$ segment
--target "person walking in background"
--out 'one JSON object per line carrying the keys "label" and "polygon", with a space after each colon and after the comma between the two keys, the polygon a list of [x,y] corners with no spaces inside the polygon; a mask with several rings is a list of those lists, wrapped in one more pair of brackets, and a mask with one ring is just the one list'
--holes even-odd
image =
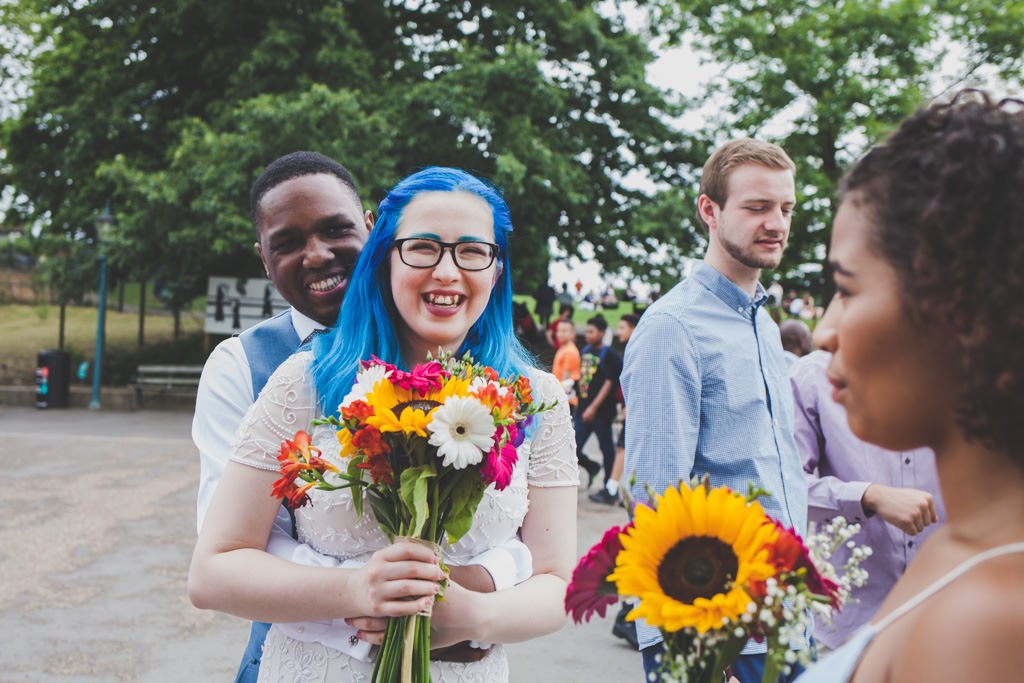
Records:
{"label": "person walking in background", "polygon": [[[832,388],[826,371],[832,355],[819,349],[797,360],[790,370],[796,408],[795,428],[796,442],[807,473],[809,520],[819,525],[838,515],[850,522],[861,525],[862,531],[855,540],[875,551],[859,566],[868,572],[868,584],[852,591],[852,599],[830,624],[817,624],[814,635],[817,642],[830,650],[838,648],[876,613],[884,598],[902,575],[922,544],[938,528],[935,523],[945,518],[933,452],[926,448],[902,452],[890,451],[861,441],[850,430],[845,409],[831,398]],[[844,565],[851,551],[843,546],[831,560],[838,566]]]}
{"label": "person walking in background", "polygon": [[[623,475],[625,458],[625,408],[623,392],[620,384],[617,393],[617,403],[620,408],[619,415],[622,425],[617,438],[615,459],[607,480],[604,487],[594,492],[590,493],[588,497],[591,501],[608,505],[616,505],[620,503],[620,483]],[[616,334],[623,354],[630,338],[639,321],[639,316],[632,314],[624,314],[617,325]]]}
{"label": "person walking in background", "polygon": [[779,325],[780,336],[787,362],[791,367],[795,361],[811,352],[812,348],[812,335],[810,329],[805,321],[795,318],[788,318]]}
{"label": "person walking in background", "polygon": [[556,320],[555,337],[559,345],[554,357],[552,368],[552,374],[560,381],[569,401],[570,409],[574,414],[578,401],[575,390],[576,383],[580,379],[581,361],[580,351],[576,345],[576,332],[574,324],[569,320]]}
{"label": "person walking in background", "polygon": [[[576,392],[579,400],[574,425],[575,429],[578,461],[588,474],[588,490],[603,466],[606,482],[610,477],[615,457],[615,449],[612,430],[617,408],[617,393],[622,364],[621,358],[615,350],[602,342],[608,327],[607,321],[600,313],[588,320],[584,335],[587,343],[581,352],[581,370]],[[590,460],[583,452],[584,447],[591,435],[596,435],[602,455],[602,465]]]}
{"label": "person walking in background", "polygon": [[[616,443],[616,455],[609,479],[601,489],[588,495],[590,501],[607,505],[618,505],[622,503],[621,484],[624,472],[626,431],[625,426],[626,407],[622,388],[620,383],[617,399],[620,409],[621,426]],[[624,640],[634,649],[639,649],[635,622],[627,621],[626,617],[633,608],[633,604],[623,600],[614,620],[612,630],[613,635]],[[632,314],[624,314],[617,325],[616,334],[623,354],[634,331],[639,322],[639,316]]]}
{"label": "person walking in background", "polygon": [[550,319],[553,312],[553,305],[556,298],[556,294],[553,288],[547,281],[543,281],[538,287],[534,295],[535,301],[535,311],[540,327],[545,328],[550,324]]}
{"label": "person walking in background", "polygon": [[545,333],[548,344],[556,351],[559,347],[560,343],[556,334],[556,330],[559,324],[564,321],[572,322],[572,318],[574,313],[573,305],[561,303],[559,307],[559,312],[558,317],[547,326]]}
{"label": "person walking in background", "polygon": [[[767,513],[802,535],[806,529],[807,487],[793,435],[793,398],[778,328],[765,308],[768,296],[758,281],[762,268],[777,267],[787,243],[795,198],[794,163],[779,146],[743,138],[729,142],[717,149],[703,166],[697,212],[709,235],[705,260],[681,283],[645,311],[627,347],[622,383],[627,407],[626,471],[637,476],[631,492],[638,502],[648,502],[647,486],[657,492],[707,474],[713,487],[725,485],[742,492],[752,483],[771,493],[761,501]],[[743,683],[761,683],[764,666],[765,643],[748,642],[733,666],[733,674]],[[662,646],[659,630],[640,622],[637,631],[647,675],[656,674]]]}

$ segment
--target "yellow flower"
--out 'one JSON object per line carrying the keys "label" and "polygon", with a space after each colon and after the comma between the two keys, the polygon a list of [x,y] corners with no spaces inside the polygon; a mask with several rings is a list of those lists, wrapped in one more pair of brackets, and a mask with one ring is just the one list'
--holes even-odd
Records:
{"label": "yellow flower", "polygon": [[451,376],[445,383],[439,391],[431,392],[424,398],[443,404],[448,397],[453,396],[464,397],[469,395],[470,380]]}
{"label": "yellow flower", "polygon": [[[405,405],[414,399],[413,392],[392,385],[386,378],[376,384],[365,400],[374,409],[374,414],[366,419],[367,424],[377,427],[381,433],[400,432],[427,437],[426,427],[429,423],[432,409],[424,410],[417,406]],[[395,408],[399,408],[399,414],[395,414]]]}
{"label": "yellow flower", "polygon": [[337,438],[341,447],[340,452],[341,457],[350,457],[355,454],[356,450],[352,443],[352,433],[346,428],[341,428],[337,433]]}
{"label": "yellow flower", "polygon": [[738,619],[752,601],[746,589],[753,582],[775,575],[764,544],[774,539],[776,529],[757,502],[747,503],[746,498],[723,487],[710,490],[700,486],[693,490],[682,484],[679,489],[670,488],[657,501],[656,509],[637,505],[633,527],[621,536],[623,549],[618,555],[614,572],[607,578],[615,583],[620,594],[639,597],[639,605],[627,616],[631,620],[643,618],[651,625],[672,632],[692,626],[701,634]]}

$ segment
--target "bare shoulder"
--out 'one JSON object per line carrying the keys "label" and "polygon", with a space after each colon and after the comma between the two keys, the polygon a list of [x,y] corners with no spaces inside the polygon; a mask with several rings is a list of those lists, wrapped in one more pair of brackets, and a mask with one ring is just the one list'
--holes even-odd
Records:
{"label": "bare shoulder", "polygon": [[992,560],[976,567],[931,598],[914,613],[914,622],[906,640],[902,656],[896,658],[891,669],[893,682],[924,681],[942,682],[1016,680],[1024,666],[1024,650],[1020,647],[1024,639],[1024,553]]}

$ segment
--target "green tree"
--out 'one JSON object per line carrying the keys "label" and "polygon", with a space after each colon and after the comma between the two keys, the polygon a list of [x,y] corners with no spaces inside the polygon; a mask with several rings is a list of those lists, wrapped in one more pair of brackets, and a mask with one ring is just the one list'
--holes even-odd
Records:
{"label": "green tree", "polygon": [[248,186],[264,164],[281,153],[302,148],[323,150],[351,166],[371,207],[401,175],[427,164],[457,165],[495,180],[507,196],[516,226],[513,243],[516,286],[529,292],[546,273],[549,235],[572,254],[585,239],[594,245],[598,258],[611,268],[642,260],[672,230],[645,221],[681,221],[662,200],[657,213],[648,209],[651,199],[624,180],[633,172],[660,182],[676,173],[680,152],[666,118],[679,112],[644,77],[653,53],[614,10],[598,13],[593,2],[532,0],[449,3],[417,3],[308,0],[248,0],[149,2],[22,0],[0,7],[34,45],[29,93],[0,131],[7,157],[0,162],[2,178],[18,190],[10,215],[42,224],[49,233],[90,242],[94,212],[111,198],[122,232],[110,258],[139,279],[160,272],[181,304],[199,291],[207,274],[256,274],[246,209]]}
{"label": "green tree", "polygon": [[[790,284],[821,286],[823,275],[799,270],[799,264],[822,262],[830,234],[835,190],[845,168],[898,122],[932,96],[947,94],[952,87],[982,83],[987,73],[1018,85],[1024,61],[1024,2],[997,0],[788,0],[667,0],[650,4],[651,29],[673,44],[688,36],[723,72],[693,104],[711,112],[702,130],[694,132],[708,150],[729,137],[747,135],[775,139],[797,162],[799,206],[792,229],[790,246],[780,270]],[[940,73],[939,65],[949,49],[960,49],[962,56],[953,73]]]}

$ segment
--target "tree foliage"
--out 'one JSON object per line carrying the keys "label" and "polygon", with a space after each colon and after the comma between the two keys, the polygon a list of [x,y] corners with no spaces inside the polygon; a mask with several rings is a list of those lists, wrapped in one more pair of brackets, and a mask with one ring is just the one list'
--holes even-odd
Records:
{"label": "tree foliage", "polygon": [[[163,277],[179,304],[201,290],[207,274],[253,274],[252,234],[247,217],[247,191],[260,169],[278,155],[297,149],[316,149],[339,159],[352,169],[370,206],[402,175],[429,164],[457,165],[494,180],[506,194],[517,230],[511,242],[517,286],[529,292],[546,273],[549,235],[572,254],[585,239],[594,245],[597,257],[612,269],[658,248],[666,228],[642,220],[673,220],[666,202],[659,213],[642,210],[649,197],[623,180],[636,171],[656,180],[673,176],[680,159],[665,117],[676,112],[644,76],[653,53],[615,12],[598,13],[592,2],[531,0],[450,3],[301,0],[244,0],[154,2],[19,0],[1,8],[35,46],[27,95],[3,126],[0,174],[18,190],[10,218],[40,223],[53,237],[92,241],[92,216],[110,199],[119,221],[119,239],[110,247],[112,261],[138,278]],[[622,255],[624,244],[638,244],[637,256]]]}
{"label": "tree foliage", "polygon": [[[694,131],[709,150],[725,139],[743,134],[777,140],[796,161],[800,200],[782,273],[790,283],[821,285],[821,276],[799,271],[800,264],[821,262],[829,239],[835,189],[846,167],[911,111],[953,87],[981,83],[986,67],[1012,84],[1019,84],[1024,61],[1024,3],[995,0],[667,0],[650,4],[651,30],[678,43],[685,35],[722,68],[722,76],[712,81],[706,92],[693,103],[709,113],[702,130]],[[951,50],[959,54],[951,73],[941,73],[942,60]]]}

